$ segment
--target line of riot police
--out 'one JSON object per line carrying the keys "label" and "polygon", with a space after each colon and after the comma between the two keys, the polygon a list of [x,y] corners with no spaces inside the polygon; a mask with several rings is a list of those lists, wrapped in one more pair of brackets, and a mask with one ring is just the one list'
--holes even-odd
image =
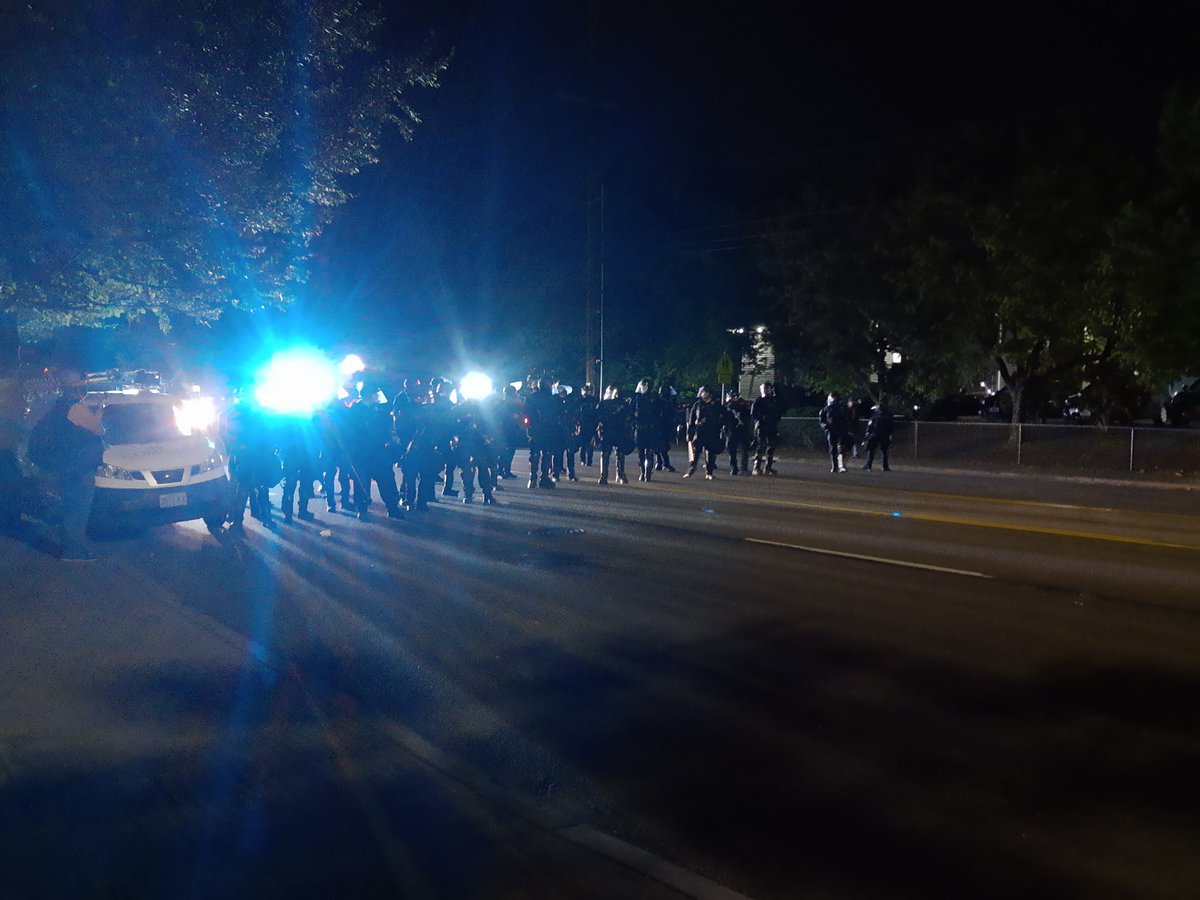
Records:
{"label": "line of riot police", "polygon": [[669,384],[653,390],[648,379],[640,381],[631,397],[613,385],[597,400],[589,384],[577,392],[545,379],[529,379],[519,390],[512,385],[482,400],[455,399],[446,380],[413,378],[389,401],[378,384],[370,384],[305,418],[276,416],[250,403],[235,402],[223,418],[222,429],[229,460],[232,496],[228,527],[241,530],[246,512],[270,528],[275,523],[269,491],[282,481],[281,513],[284,521],[313,519],[309,504],[320,495],[331,513],[341,509],[363,520],[371,516],[373,484],[389,518],[402,519],[408,511],[423,511],[440,496],[472,503],[478,492],[484,504],[496,504],[497,481],[513,478],[512,463],[520,449],[528,450],[529,488],[553,489],[561,477],[578,482],[577,464],[592,467],[599,456],[599,485],[628,483],[625,458],[636,452],[638,480],[650,482],[658,471],[676,472],[670,453],[681,436],[689,449],[688,478],[704,463],[706,477],[713,478],[718,453],[728,452],[731,474],[773,475],[781,411],[772,386],[766,383],[752,404],[734,393],[720,405],[709,388],[702,386],[694,403],[682,407]]}

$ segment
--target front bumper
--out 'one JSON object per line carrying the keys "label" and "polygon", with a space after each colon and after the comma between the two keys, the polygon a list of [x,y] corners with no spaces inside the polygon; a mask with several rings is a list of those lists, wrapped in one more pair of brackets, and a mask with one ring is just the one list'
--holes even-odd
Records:
{"label": "front bumper", "polygon": [[223,473],[220,477],[201,482],[155,487],[122,488],[118,489],[98,486],[95,493],[90,521],[93,527],[105,528],[122,527],[140,528],[185,521],[224,513],[228,508],[230,500],[230,483]]}

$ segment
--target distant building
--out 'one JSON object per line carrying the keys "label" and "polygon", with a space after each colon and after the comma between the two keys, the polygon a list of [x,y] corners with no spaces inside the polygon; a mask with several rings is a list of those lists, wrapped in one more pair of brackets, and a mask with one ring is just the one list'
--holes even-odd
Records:
{"label": "distant building", "polygon": [[769,338],[765,326],[758,326],[750,333],[750,347],[748,352],[743,355],[741,363],[741,373],[738,385],[739,393],[744,397],[756,396],[759,392],[759,386],[766,382],[774,382],[778,381],[774,348]]}

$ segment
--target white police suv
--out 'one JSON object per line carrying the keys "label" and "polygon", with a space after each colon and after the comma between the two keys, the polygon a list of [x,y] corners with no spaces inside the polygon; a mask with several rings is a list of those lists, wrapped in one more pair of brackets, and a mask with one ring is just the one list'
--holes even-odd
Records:
{"label": "white police suv", "polygon": [[214,532],[223,526],[229,502],[229,480],[224,449],[216,433],[214,417],[195,415],[200,398],[172,396],[153,386],[97,385],[90,387],[82,403],[100,409],[105,447],[102,466],[97,470],[91,525],[101,530],[126,529],[200,519]]}

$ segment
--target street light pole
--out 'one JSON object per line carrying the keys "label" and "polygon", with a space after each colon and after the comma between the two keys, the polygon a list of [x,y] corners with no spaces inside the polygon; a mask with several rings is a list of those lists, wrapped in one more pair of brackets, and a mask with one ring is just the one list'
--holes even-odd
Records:
{"label": "street light pole", "polygon": [[586,255],[584,273],[585,313],[584,319],[585,341],[584,377],[585,383],[596,385],[596,368],[597,358],[595,344],[595,248],[595,178],[589,170],[586,188]]}
{"label": "street light pole", "polygon": [[605,284],[605,188],[602,182],[600,186],[599,248],[599,387],[599,391],[603,391],[604,381],[604,372],[605,350],[604,344]]}

